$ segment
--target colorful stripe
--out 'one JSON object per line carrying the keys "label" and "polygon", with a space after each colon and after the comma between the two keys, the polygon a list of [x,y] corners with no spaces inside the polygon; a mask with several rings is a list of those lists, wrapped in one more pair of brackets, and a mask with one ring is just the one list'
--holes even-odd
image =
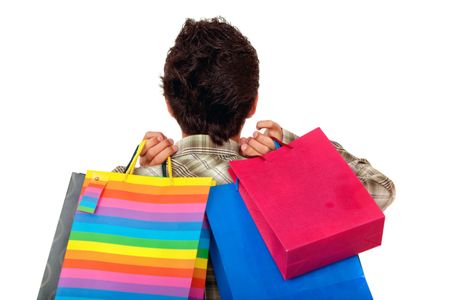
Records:
{"label": "colorful stripe", "polygon": [[128,209],[118,208],[114,208],[101,206],[96,210],[96,215],[105,216],[121,216],[125,218],[137,220],[146,220],[151,219],[158,222],[194,222],[197,220],[202,218],[203,214],[202,212],[186,213],[181,212],[177,213],[155,213],[143,211],[139,211]]}
{"label": "colorful stripe", "polygon": [[136,293],[123,292],[108,290],[93,289],[79,288],[74,288],[58,287],[56,294],[55,300],[67,299],[67,296],[77,299],[94,299],[125,300],[123,299],[132,300],[182,300],[187,299],[184,297],[178,297],[163,295],[148,294]]}
{"label": "colorful stripe", "polygon": [[74,222],[118,226],[136,229],[157,230],[166,230],[197,231],[200,237],[200,230],[202,225],[202,221],[198,222],[163,222],[147,221],[135,220],[118,216],[101,216],[97,214],[93,215],[81,213],[76,213]]}
{"label": "colorful stripe", "polygon": [[[85,180],[89,181],[93,178],[98,177],[102,177],[104,176],[108,178],[108,184],[112,182],[117,183],[125,183],[156,187],[169,187],[174,189],[172,190],[177,190],[177,187],[183,187],[187,186],[194,187],[201,186],[206,187],[210,187],[214,182],[211,177],[183,177],[169,178],[146,176],[134,175],[130,175],[121,173],[107,172],[96,171],[88,170],[85,176]],[[149,190],[153,190],[150,187]],[[85,182],[86,186],[88,184]],[[130,191],[133,187],[129,189]]]}
{"label": "colorful stripe", "polygon": [[[198,194],[209,194],[209,186],[173,186],[169,189],[165,186],[153,186],[145,184],[133,184],[125,182],[109,181],[107,185],[109,190],[130,191],[142,194],[165,195],[175,195]],[[83,190],[89,187],[98,188],[96,189],[103,190],[103,184],[97,184],[93,181],[94,182],[87,182],[85,181],[83,185]]]}
{"label": "colorful stripe", "polygon": [[132,201],[128,201],[120,199],[102,197],[102,207],[119,208],[128,209],[137,211],[159,213],[178,213],[182,212],[191,213],[202,213],[205,209],[205,205],[201,203],[199,204],[163,204],[143,203]]}
{"label": "colorful stripe", "polygon": [[182,287],[189,286],[190,279],[181,277],[156,276],[148,275],[128,274],[105,271],[94,270],[88,269],[82,269],[68,268],[64,269],[60,276],[62,278],[76,278],[83,279],[102,280],[106,280],[112,282],[117,282],[153,285],[175,287]]}
{"label": "colorful stripe", "polygon": [[113,198],[144,203],[165,204],[183,204],[206,203],[207,198],[207,194],[195,194],[175,195],[171,195],[141,194],[133,192],[118,190],[113,190],[105,189],[101,197]]}
{"label": "colorful stripe", "polygon": [[98,224],[80,223],[74,223],[72,227],[72,231],[98,232],[99,233],[111,234],[141,238],[159,239],[163,240],[166,239],[171,240],[178,239],[189,240],[194,239],[198,239],[198,233],[195,231],[166,231],[150,230],[129,228],[121,226],[115,226]]}
{"label": "colorful stripe", "polygon": [[188,291],[189,287],[182,288],[178,287],[155,286],[148,284],[143,285],[139,284],[126,283],[120,282],[114,282],[102,280],[83,279],[75,278],[61,278],[59,282],[59,286],[63,287],[72,288],[85,288],[105,290],[134,293],[151,294],[155,294],[171,296],[183,297]]}
{"label": "colorful stripe", "polygon": [[211,179],[191,180],[185,181],[165,179],[149,180],[143,176],[130,175],[121,177],[114,173],[88,172],[79,200],[79,206],[74,218],[56,294],[56,299],[96,299],[100,298],[117,299],[203,299],[209,244],[209,229],[205,221],[205,209],[210,186],[214,183]]}
{"label": "colorful stripe", "polygon": [[102,175],[94,174],[95,177],[89,181],[88,185],[84,189],[81,200],[79,204],[78,210],[87,213],[94,213],[98,204],[98,202],[103,192],[105,187],[108,182],[109,175],[106,174]]}
{"label": "colorful stripe", "polygon": [[66,259],[68,260],[64,260],[63,267],[66,268],[79,268],[95,270],[100,270],[112,272],[134,274],[154,276],[165,276],[186,278],[190,278],[193,276],[193,272],[194,264],[191,265],[189,269],[178,269],[161,267],[143,266],[137,266],[133,265],[112,263],[108,263],[93,261],[88,261],[72,260]]}
{"label": "colorful stripe", "polygon": [[79,232],[73,231],[70,236],[71,240],[99,242],[113,244],[128,246],[144,247],[149,248],[158,248],[187,249],[191,249],[196,248],[199,244],[198,240],[164,240],[150,239],[136,238],[106,234],[87,232]]}
{"label": "colorful stripe", "polygon": [[95,200],[98,199],[103,191],[104,187],[98,187],[94,186],[91,184],[85,189],[83,194],[85,198],[86,197],[94,198]]}
{"label": "colorful stripe", "polygon": [[208,253],[210,242],[210,229],[208,221],[205,215],[203,222],[201,231],[201,235],[194,272],[190,290],[189,293],[189,300],[203,300],[204,298],[206,280],[207,272],[207,265]]}
{"label": "colorful stripe", "polygon": [[192,257],[196,257],[197,252],[197,248],[187,249],[167,249],[144,247],[127,246],[109,243],[94,242],[88,241],[81,241],[70,238],[69,243],[68,241],[67,249],[72,250],[89,250],[106,253],[115,254],[119,254],[148,257],[165,258],[188,259]]}
{"label": "colorful stripe", "polygon": [[[143,257],[124,255],[118,255],[114,254],[90,251],[66,250],[66,259],[92,261],[106,262],[113,263],[134,265],[143,266],[148,266],[172,268],[192,268],[192,260],[178,259],[167,259],[161,258]],[[196,268],[202,268],[207,266],[207,259],[196,259],[195,264]]]}
{"label": "colorful stripe", "polygon": [[88,206],[90,205],[86,205],[82,202],[78,207],[78,210],[84,212],[89,213],[93,213],[95,210],[95,208],[93,207]]}

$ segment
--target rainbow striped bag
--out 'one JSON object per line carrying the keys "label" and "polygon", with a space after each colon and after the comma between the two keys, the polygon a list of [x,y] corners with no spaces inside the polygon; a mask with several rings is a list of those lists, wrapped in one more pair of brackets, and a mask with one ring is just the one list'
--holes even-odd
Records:
{"label": "rainbow striped bag", "polygon": [[139,146],[125,174],[108,172],[88,171],[85,178],[70,235],[59,280],[55,299],[203,299],[205,284],[209,242],[209,228],[204,215],[210,187],[216,184],[211,177],[200,177],[190,178],[172,177],[171,160],[167,160],[169,177],[151,177],[132,174],[140,153],[145,144],[144,140]]}

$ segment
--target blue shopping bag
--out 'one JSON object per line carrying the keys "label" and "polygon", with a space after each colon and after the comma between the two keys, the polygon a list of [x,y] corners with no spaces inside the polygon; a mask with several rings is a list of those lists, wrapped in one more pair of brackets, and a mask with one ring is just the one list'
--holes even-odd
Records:
{"label": "blue shopping bag", "polygon": [[210,255],[222,299],[312,299],[316,300],[325,299],[343,299],[347,300],[356,299],[361,300],[372,299],[358,256],[351,257],[289,280],[284,280],[269,252],[234,183],[212,187],[208,199],[206,210],[212,232]]}

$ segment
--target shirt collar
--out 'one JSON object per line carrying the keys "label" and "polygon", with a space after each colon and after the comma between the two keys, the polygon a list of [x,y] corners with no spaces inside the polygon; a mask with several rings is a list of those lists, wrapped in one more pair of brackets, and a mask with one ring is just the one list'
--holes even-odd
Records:
{"label": "shirt collar", "polygon": [[183,138],[175,143],[178,148],[177,152],[174,155],[174,157],[179,156],[185,154],[193,153],[212,154],[227,154],[240,156],[239,152],[240,146],[236,141],[230,139],[226,142],[224,142],[221,146],[213,142],[209,135],[201,134],[197,134],[193,135],[190,135]]}

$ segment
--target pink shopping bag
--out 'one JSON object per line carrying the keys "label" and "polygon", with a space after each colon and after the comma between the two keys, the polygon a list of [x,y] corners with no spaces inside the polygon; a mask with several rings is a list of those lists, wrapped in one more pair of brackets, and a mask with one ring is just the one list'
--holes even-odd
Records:
{"label": "pink shopping bag", "polygon": [[384,222],[384,215],[368,192],[339,153],[321,130],[317,128],[309,133],[276,150],[261,157],[231,161],[230,174],[237,180],[239,191],[271,254],[284,278],[288,279],[357,254],[381,244]]}

